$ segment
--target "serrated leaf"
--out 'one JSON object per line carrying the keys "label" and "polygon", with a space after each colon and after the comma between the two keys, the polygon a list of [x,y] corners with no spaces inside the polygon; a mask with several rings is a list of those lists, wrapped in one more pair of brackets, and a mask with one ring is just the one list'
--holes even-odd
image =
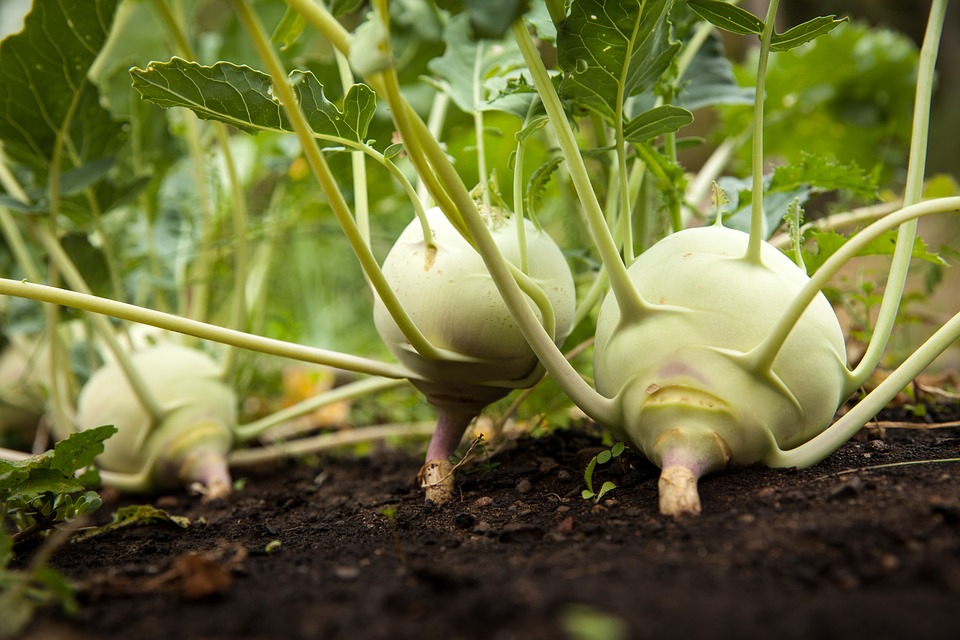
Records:
{"label": "serrated leaf", "polygon": [[[261,131],[293,132],[282,105],[275,95],[269,75],[245,66],[221,61],[209,67],[176,57],[167,62],[153,62],[145,69],[131,68],[134,87],[143,97],[164,108],[175,107],[189,108],[202,119],[224,122],[250,133]],[[327,138],[363,142],[376,107],[375,94],[368,86],[360,84],[350,87],[344,99],[342,112],[324,96],[323,88],[311,71],[293,71],[289,77],[296,96],[314,133]]]}
{"label": "serrated leaf", "polygon": [[771,51],[786,51],[802,45],[830,32],[848,19],[844,18],[837,20],[835,15],[815,18],[796,26],[781,34],[774,34],[771,40]]}
{"label": "serrated leaf", "polygon": [[[848,238],[832,230],[820,230],[811,228],[803,236],[815,243],[816,251],[804,251],[803,257],[809,274],[813,274],[822,266],[824,262],[847,242]],[[868,256],[893,255],[896,246],[897,230],[891,230],[873,241],[856,254],[861,257]],[[939,265],[945,264],[942,258],[938,255],[929,251],[922,238],[916,237],[912,252],[912,257]]]}
{"label": "serrated leaf", "polygon": [[84,430],[73,434],[69,437],[58,442],[54,448],[54,461],[51,467],[70,474],[83,467],[93,464],[95,458],[103,452],[103,442],[118,431],[116,427],[108,425]]}
{"label": "serrated leaf", "polygon": [[536,203],[545,189],[553,174],[559,167],[563,161],[562,156],[555,156],[533,171],[528,181],[525,194],[526,200],[526,211],[533,211]]}
{"label": "serrated leaf", "polygon": [[[103,156],[105,149],[114,148],[124,139],[122,131],[100,104],[97,92],[86,76],[107,37],[119,0],[90,0],[86,2],[35,2],[25,20],[23,31],[0,42],[0,138],[8,155],[15,160],[35,170],[46,171],[58,138],[69,122],[68,143],[74,145],[82,162]],[[70,166],[68,158],[64,158],[66,169]]]}
{"label": "serrated leaf", "polygon": [[788,191],[803,187],[810,187],[818,191],[844,190],[864,198],[872,199],[878,196],[877,186],[873,177],[854,163],[847,165],[838,162],[835,158],[803,152],[799,163],[775,167],[768,189],[772,191]]}
{"label": "serrated leaf", "polygon": [[681,127],[690,124],[693,120],[693,114],[685,108],[669,105],[661,105],[629,120],[624,126],[624,138],[630,142],[645,142],[664,134],[677,132]]}
{"label": "serrated leaf", "polygon": [[560,85],[563,97],[577,101],[612,121],[624,100],[651,87],[669,66],[681,43],[671,43],[669,38],[668,9],[670,3],[665,0],[655,0],[606,3],[599,0],[587,0],[572,4],[570,16],[560,25],[557,41],[558,66],[566,73]]}
{"label": "serrated leaf", "polygon": [[708,22],[721,29],[740,35],[758,35],[762,33],[764,26],[764,22],[745,9],[728,3],[716,0],[687,0],[687,4],[695,13]]}

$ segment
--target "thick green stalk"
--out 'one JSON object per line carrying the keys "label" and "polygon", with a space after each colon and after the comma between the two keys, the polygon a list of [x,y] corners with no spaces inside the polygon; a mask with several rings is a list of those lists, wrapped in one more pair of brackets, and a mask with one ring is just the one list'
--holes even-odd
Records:
{"label": "thick green stalk", "polygon": [[770,0],[762,34],[756,81],[752,147],[752,201],[750,234],[746,258],[750,261],[759,264],[764,225],[763,202],[763,111],[766,73],[774,30],[776,13],[779,0]]}
{"label": "thick green stalk", "polygon": [[[489,210],[491,206],[491,200],[489,190],[489,180],[486,160],[485,143],[484,115],[480,106],[484,97],[481,93],[482,84],[483,57],[485,49],[482,39],[478,42],[473,71],[473,98],[474,106],[473,117],[476,142],[478,177],[481,193],[481,200],[485,210]],[[522,224],[517,226],[522,229]]]}
{"label": "thick green stalk", "polygon": [[404,335],[416,351],[427,358],[442,359],[442,353],[429,342],[405,311],[384,276],[376,259],[360,233],[342,193],[314,138],[311,130],[299,106],[282,63],[273,48],[258,18],[251,8],[247,0],[233,0],[237,12],[253,43],[272,77],[274,86],[297,136],[306,159],[327,198],[331,209],[368,279],[391,314]]}
{"label": "thick green stalk", "polygon": [[559,99],[534,43],[522,20],[518,20],[513,27],[513,32],[532,78],[558,139],[567,167],[581,203],[595,244],[601,259],[608,272],[613,292],[624,316],[635,318],[646,312],[647,305],[641,298],[635,288],[620,257],[616,243],[606,223],[605,218],[593,189],[573,132]]}
{"label": "thick green stalk", "polygon": [[[933,0],[920,54],[907,179],[903,201],[905,207],[920,202],[922,195],[929,128],[930,107],[938,49],[947,6],[947,0]],[[878,365],[893,330],[909,268],[917,231],[917,220],[911,220],[899,229],[896,247],[875,328],[863,357],[853,372],[852,391],[863,383]]]}
{"label": "thick green stalk", "polygon": [[[358,230],[365,243],[370,247],[370,235],[369,202],[367,184],[367,174],[364,156],[362,151],[355,150],[350,152],[353,183],[354,203],[354,211]],[[335,51],[335,58],[340,77],[342,90],[345,96],[354,83],[354,79],[347,60],[343,54]]]}
{"label": "thick green stalk", "polygon": [[342,353],[259,336],[137,306],[64,289],[17,280],[0,278],[0,295],[9,295],[69,307],[146,325],[240,348],[285,358],[314,363],[381,377],[417,379],[417,376],[402,366]]}

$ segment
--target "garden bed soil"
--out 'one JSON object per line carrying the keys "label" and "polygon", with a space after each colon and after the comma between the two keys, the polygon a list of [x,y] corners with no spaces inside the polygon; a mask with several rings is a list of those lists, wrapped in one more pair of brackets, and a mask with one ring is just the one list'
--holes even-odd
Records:
{"label": "garden bed soil", "polygon": [[[37,640],[115,638],[158,639],[455,638],[685,638],[844,638],[960,638],[960,464],[936,460],[960,457],[960,429],[866,429],[825,462],[806,470],[737,469],[702,480],[703,515],[677,521],[657,515],[656,468],[629,452],[596,472],[596,480],[620,485],[596,504],[582,497],[584,467],[602,446],[598,433],[586,427],[512,441],[494,457],[461,473],[459,500],[442,506],[426,505],[414,478],[420,463],[416,452],[382,448],[361,457],[328,457],[245,472],[246,486],[230,498],[207,502],[180,493],[143,499],[191,522],[185,529],[169,523],[135,527],[72,543],[57,551],[52,563],[80,585],[80,612],[71,618],[57,611],[42,612],[25,636]],[[101,519],[131,500],[107,497]]]}

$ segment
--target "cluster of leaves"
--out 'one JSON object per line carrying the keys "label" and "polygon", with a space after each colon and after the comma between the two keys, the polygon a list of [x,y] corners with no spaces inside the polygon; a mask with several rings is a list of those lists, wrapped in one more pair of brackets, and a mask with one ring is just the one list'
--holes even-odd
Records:
{"label": "cluster of leaves", "polygon": [[613,459],[619,460],[620,455],[624,452],[625,446],[623,442],[618,442],[609,449],[605,449],[592,458],[585,468],[584,474],[584,478],[587,488],[582,491],[582,497],[585,499],[592,499],[596,504],[607,494],[618,486],[613,481],[605,481],[599,489],[595,490],[593,476],[597,466],[609,463]]}
{"label": "cluster of leaves", "polygon": [[15,544],[31,537],[44,535],[98,509],[102,504],[101,497],[88,488],[99,484],[99,476],[93,464],[95,457],[103,451],[103,441],[117,431],[114,426],[104,426],[76,434],[57,443],[54,450],[16,462],[0,461],[0,562],[0,637],[12,637],[28,624],[36,608],[57,603],[69,612],[76,609],[72,588],[62,576],[43,562],[35,560],[28,569],[19,570],[9,567],[15,558]]}

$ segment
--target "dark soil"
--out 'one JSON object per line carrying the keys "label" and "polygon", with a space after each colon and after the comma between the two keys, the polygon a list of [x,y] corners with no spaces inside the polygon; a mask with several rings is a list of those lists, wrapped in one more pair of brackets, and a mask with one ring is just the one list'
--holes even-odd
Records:
{"label": "dark soil", "polygon": [[[597,503],[581,498],[584,466],[599,449],[600,439],[587,431],[561,431],[547,437],[514,441],[487,464],[461,475],[462,500],[440,507],[425,505],[414,479],[420,463],[415,453],[381,450],[362,458],[323,459],[318,465],[290,464],[246,474],[247,486],[229,499],[210,502],[179,494],[154,498],[151,503],[192,521],[186,529],[167,524],[137,527],[70,544],[56,552],[54,565],[81,585],[81,611],[75,618],[48,611],[31,626],[28,638],[238,639],[243,638],[504,638],[751,638],[802,639],[960,638],[960,465],[936,460],[960,457],[960,429],[867,429],[822,464],[807,470],[738,469],[702,480],[703,515],[675,522],[657,514],[656,468],[628,452],[596,473],[620,486]],[[119,504],[113,501],[100,510],[105,519]]]}

